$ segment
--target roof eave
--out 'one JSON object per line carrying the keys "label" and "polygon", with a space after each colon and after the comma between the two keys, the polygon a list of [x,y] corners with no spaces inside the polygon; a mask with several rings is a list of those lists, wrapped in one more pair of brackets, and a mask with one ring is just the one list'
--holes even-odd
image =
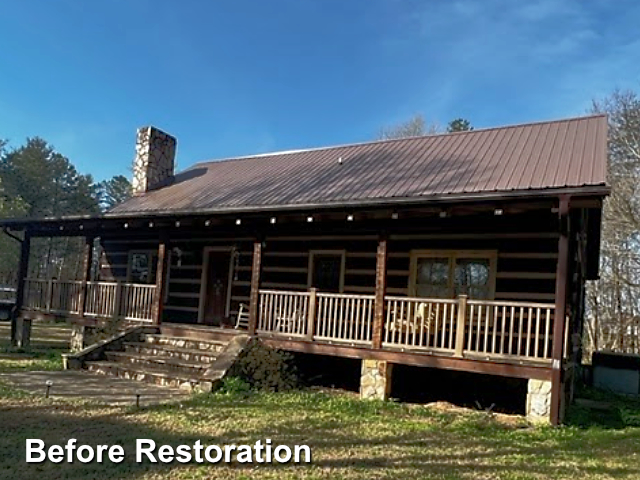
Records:
{"label": "roof eave", "polygon": [[223,207],[215,209],[197,210],[157,210],[107,213],[99,215],[75,215],[34,219],[19,218],[11,219],[0,219],[0,227],[19,227],[31,223],[40,223],[44,224],[55,223],[109,220],[139,218],[151,218],[185,216],[196,216],[238,214],[265,212],[289,212],[315,210],[329,210],[372,207],[374,208],[442,204],[484,202],[491,201],[500,202],[519,198],[524,199],[551,198],[561,195],[606,197],[611,193],[611,188],[605,184],[586,186],[505,191],[493,192],[482,192],[425,196],[372,199],[363,199],[351,201],[342,201],[334,203],[312,203],[281,205],[260,205],[232,207]]}

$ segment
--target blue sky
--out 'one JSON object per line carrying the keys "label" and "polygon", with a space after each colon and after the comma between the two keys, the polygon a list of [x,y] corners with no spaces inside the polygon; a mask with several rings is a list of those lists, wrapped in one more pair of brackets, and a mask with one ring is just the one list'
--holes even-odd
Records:
{"label": "blue sky", "polygon": [[456,117],[468,118],[475,128],[580,115],[588,109],[593,98],[602,97],[618,87],[640,89],[640,3],[636,0],[429,0],[114,0],[98,2],[75,0],[0,0],[0,136],[17,146],[28,136],[42,136],[73,161],[80,171],[100,179],[130,172],[136,128],[151,123],[178,137],[178,167],[183,168],[205,159],[371,140],[381,126],[396,123],[417,113],[442,124]]}

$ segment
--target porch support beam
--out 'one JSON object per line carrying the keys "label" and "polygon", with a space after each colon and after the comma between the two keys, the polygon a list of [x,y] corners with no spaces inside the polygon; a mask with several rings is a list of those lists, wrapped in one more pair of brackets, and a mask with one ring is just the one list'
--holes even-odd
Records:
{"label": "porch support beam", "polygon": [[261,268],[262,246],[262,241],[259,239],[255,239],[253,246],[252,274],[251,278],[250,291],[249,318],[248,323],[248,334],[251,336],[255,335],[258,321],[258,313],[259,291]]}
{"label": "porch support beam", "polygon": [[82,259],[82,284],[78,304],[78,312],[80,317],[84,316],[86,298],[87,282],[91,281],[91,274],[93,259],[93,255],[94,237],[92,236],[85,237],[85,242]]}
{"label": "porch support beam", "polygon": [[570,228],[569,221],[570,197],[567,195],[560,197],[559,208],[559,215],[560,235],[558,243],[558,257],[556,275],[555,298],[555,312],[553,336],[551,405],[550,420],[553,425],[559,425],[562,421],[564,405],[563,378],[563,357],[567,300],[567,291],[569,275],[569,234]]}
{"label": "porch support beam", "polygon": [[380,349],[382,346],[382,339],[384,323],[384,314],[386,287],[386,276],[387,248],[388,240],[386,234],[379,238],[376,256],[376,275],[374,309],[372,340],[372,345],[374,349]]}
{"label": "porch support beam", "polygon": [[409,365],[448,370],[464,371],[515,378],[546,380],[551,380],[551,368],[547,365],[525,365],[493,361],[482,359],[459,358],[424,353],[392,351],[384,349],[376,350],[362,346],[358,347],[343,345],[304,341],[265,337],[261,340],[266,345],[279,349],[310,354],[334,356],[357,359],[372,359],[384,361],[395,364]]}
{"label": "porch support beam", "polygon": [[152,309],[152,317],[155,324],[159,325],[162,321],[162,315],[165,283],[167,264],[167,251],[168,239],[167,235],[161,235],[158,247],[158,252],[156,273],[155,294]]}
{"label": "porch support beam", "polygon": [[28,268],[30,252],[30,244],[31,236],[30,232],[26,229],[21,245],[21,249],[18,272],[15,304],[12,311],[11,322],[11,346],[21,346],[24,341],[23,335],[19,334],[18,330],[23,325],[18,325],[21,311],[24,304],[25,280],[28,274]]}

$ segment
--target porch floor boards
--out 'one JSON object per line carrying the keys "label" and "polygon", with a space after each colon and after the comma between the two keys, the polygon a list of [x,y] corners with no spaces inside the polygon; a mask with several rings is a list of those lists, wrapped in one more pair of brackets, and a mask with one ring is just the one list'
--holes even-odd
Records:
{"label": "porch floor boards", "polygon": [[246,334],[246,331],[232,328],[224,328],[207,325],[179,323],[163,322],[160,326],[160,330],[162,335],[206,341],[207,342],[227,342],[238,335]]}

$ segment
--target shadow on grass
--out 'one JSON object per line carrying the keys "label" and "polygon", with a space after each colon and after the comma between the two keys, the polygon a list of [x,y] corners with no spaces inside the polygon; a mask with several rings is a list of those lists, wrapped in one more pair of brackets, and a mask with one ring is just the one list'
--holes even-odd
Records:
{"label": "shadow on grass", "polygon": [[[241,397],[215,395],[190,399],[181,405],[151,407],[140,410],[36,401],[32,399],[5,400],[0,405],[0,420],[5,433],[0,440],[0,478],[27,480],[36,478],[59,479],[119,479],[138,478],[146,474],[155,478],[280,478],[296,477],[311,468],[314,477],[371,478],[385,476],[389,478],[575,478],[640,478],[640,466],[628,459],[638,452],[639,431],[635,429],[620,431],[596,429],[514,429],[498,424],[485,415],[452,415],[412,412],[399,405],[386,406],[350,400],[333,400],[322,394],[284,394]],[[273,444],[308,444],[313,452],[313,464],[309,465],[261,465],[257,471],[254,465],[213,465],[199,469],[197,465],[135,463],[135,441],[139,438],[151,438],[159,445],[191,445],[198,439],[204,444],[254,444],[257,440],[272,439]],[[41,439],[47,444],[63,444],[69,438],[77,438],[79,444],[122,444],[128,455],[123,463],[25,464],[25,441],[28,437]]]}

